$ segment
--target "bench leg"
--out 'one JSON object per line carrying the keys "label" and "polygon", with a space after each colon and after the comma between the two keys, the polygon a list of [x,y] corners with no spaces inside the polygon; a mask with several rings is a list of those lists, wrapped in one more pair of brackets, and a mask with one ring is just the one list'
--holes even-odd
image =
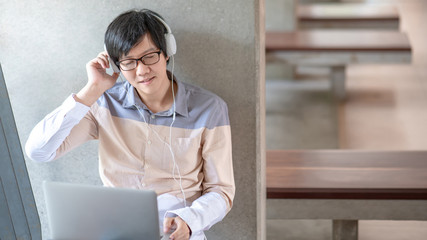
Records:
{"label": "bench leg", "polygon": [[345,66],[333,66],[335,67],[331,67],[331,79],[332,91],[335,96],[340,100],[341,100],[345,99],[346,95],[346,75]]}
{"label": "bench leg", "polygon": [[333,220],[333,240],[357,240],[358,238],[358,221],[356,220]]}

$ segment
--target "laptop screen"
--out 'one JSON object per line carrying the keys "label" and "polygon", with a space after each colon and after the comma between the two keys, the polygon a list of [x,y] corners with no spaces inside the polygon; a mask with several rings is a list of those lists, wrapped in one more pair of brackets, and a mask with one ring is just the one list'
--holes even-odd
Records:
{"label": "laptop screen", "polygon": [[51,238],[55,240],[60,239],[160,239],[160,234],[157,203],[157,194],[153,191],[105,187],[45,181],[43,184],[49,225],[51,233]]}

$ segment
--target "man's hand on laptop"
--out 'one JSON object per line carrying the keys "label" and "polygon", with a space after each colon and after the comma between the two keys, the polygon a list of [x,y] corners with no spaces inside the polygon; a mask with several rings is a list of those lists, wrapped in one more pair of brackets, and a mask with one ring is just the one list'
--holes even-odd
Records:
{"label": "man's hand on laptop", "polygon": [[168,217],[164,219],[164,231],[165,233],[174,232],[170,235],[170,239],[177,240],[187,240],[189,239],[191,234],[191,230],[184,220],[179,217]]}

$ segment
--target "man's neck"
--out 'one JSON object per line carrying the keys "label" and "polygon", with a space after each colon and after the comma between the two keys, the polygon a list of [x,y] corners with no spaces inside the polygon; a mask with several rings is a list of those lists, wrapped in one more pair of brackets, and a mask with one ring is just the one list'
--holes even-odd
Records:
{"label": "man's neck", "polygon": [[[157,92],[154,94],[145,94],[141,93],[138,89],[136,89],[139,97],[141,100],[147,107],[150,110],[154,113],[160,112],[168,110],[172,106],[173,102],[173,98],[171,81],[168,82],[168,87],[162,88],[165,89],[161,92]],[[176,94],[178,85],[174,81],[174,90],[176,96]]]}

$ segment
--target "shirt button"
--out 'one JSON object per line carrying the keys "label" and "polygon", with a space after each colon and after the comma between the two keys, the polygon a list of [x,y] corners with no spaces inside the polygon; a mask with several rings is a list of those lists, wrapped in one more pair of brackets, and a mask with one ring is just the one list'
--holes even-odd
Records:
{"label": "shirt button", "polygon": [[155,119],[155,115],[151,115],[151,118],[154,119]]}
{"label": "shirt button", "polygon": [[150,141],[149,139],[147,143],[150,145],[151,145],[152,141],[151,143],[151,139]]}

